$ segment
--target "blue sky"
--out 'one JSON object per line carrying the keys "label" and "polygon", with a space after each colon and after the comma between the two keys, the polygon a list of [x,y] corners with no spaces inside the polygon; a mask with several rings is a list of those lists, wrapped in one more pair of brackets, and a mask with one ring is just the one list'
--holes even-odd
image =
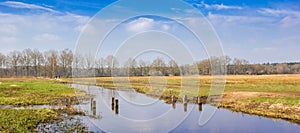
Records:
{"label": "blue sky", "polygon": [[[203,14],[205,18],[209,21],[216,31],[222,43],[225,54],[231,57],[235,57],[247,59],[251,62],[289,62],[300,61],[300,5],[300,0],[209,0],[185,0],[183,1]],[[74,49],[78,38],[83,28],[96,13],[103,8],[116,1],[113,0],[97,0],[91,1],[79,0],[75,1],[67,0],[48,0],[44,1],[40,0],[23,0],[21,1],[0,1],[0,52],[4,53],[14,50],[22,50],[26,48],[35,48],[41,50],[56,49],[60,50],[65,48]],[[152,26],[163,29],[171,29],[177,25],[168,22],[157,18],[143,17],[126,23],[136,25],[129,25],[119,28],[119,33],[128,30],[137,30],[136,28],[146,29]],[[173,11],[178,13],[172,15],[188,16],[194,13],[189,10],[174,8]],[[154,9],[158,12],[167,12],[158,7]],[[136,10],[142,10],[142,7],[136,7]],[[162,23],[164,21],[164,27],[159,27]],[[159,4],[167,4],[163,2]],[[106,51],[110,51],[108,47]]]}

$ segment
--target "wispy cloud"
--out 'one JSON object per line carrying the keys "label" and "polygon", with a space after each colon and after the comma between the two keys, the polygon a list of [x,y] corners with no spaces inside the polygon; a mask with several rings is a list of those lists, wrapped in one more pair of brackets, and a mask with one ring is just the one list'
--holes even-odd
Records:
{"label": "wispy cloud", "polygon": [[196,6],[200,7],[204,7],[206,9],[222,10],[234,9],[236,9],[240,10],[244,8],[240,6],[238,6],[224,5],[223,3],[219,4],[210,4],[212,5],[206,4],[203,0],[200,4],[196,4]]}
{"label": "wispy cloud", "polygon": [[281,25],[281,26],[285,27],[289,27],[300,26],[300,11],[294,10],[278,9],[262,8],[258,10],[259,13],[263,15],[272,17],[277,18],[278,18]]}
{"label": "wispy cloud", "polygon": [[289,10],[275,9],[265,8],[261,8],[257,11],[260,13],[264,15],[276,16],[289,15],[296,16],[300,17],[300,11]]}
{"label": "wispy cloud", "polygon": [[42,10],[54,13],[60,13],[60,12],[47,7],[40,6],[38,5],[25,3],[21,2],[13,1],[6,1],[4,2],[0,2],[0,5],[14,8],[29,9],[35,9]]}

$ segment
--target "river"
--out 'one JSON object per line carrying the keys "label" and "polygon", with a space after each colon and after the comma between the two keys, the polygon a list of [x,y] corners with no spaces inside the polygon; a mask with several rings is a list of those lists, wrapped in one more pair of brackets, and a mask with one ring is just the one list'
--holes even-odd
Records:
{"label": "river", "polygon": [[201,132],[205,133],[209,132],[218,133],[230,133],[234,132],[255,133],[263,133],[267,132],[278,133],[293,133],[300,132],[300,126],[296,124],[283,120],[277,120],[259,116],[246,114],[239,112],[234,112],[230,110],[221,108],[217,109],[214,115],[208,122],[201,126],[198,124],[199,118],[203,109],[211,107],[211,105],[201,104],[186,104],[180,103],[168,104],[163,101],[156,98],[149,97],[143,94],[138,93],[132,90],[113,90],[95,86],[71,84],[72,87],[84,90],[89,94],[93,95],[93,98],[82,100],[80,105],[75,106],[75,108],[80,108],[88,115],[83,117],[77,117],[83,120],[81,121],[88,127],[89,131],[98,132],[178,132]]}

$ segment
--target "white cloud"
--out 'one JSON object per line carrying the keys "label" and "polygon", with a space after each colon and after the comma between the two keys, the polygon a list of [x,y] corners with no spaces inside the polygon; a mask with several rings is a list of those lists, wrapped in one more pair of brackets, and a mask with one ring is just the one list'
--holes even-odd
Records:
{"label": "white cloud", "polygon": [[59,36],[47,33],[42,33],[44,34],[40,34],[33,37],[34,40],[39,41],[56,41],[60,39]]}
{"label": "white cloud", "polygon": [[37,9],[46,11],[54,13],[61,13],[50,8],[37,5],[33,4],[23,3],[24,2],[10,1],[6,1],[4,2],[0,2],[0,6],[1,5],[9,7],[16,8],[31,9]]}
{"label": "white cloud", "polygon": [[128,23],[127,25],[127,29],[130,31],[135,31],[133,32],[140,31],[141,31],[149,29],[153,26],[154,22],[154,20],[150,18],[146,18],[143,17],[139,18]]}
{"label": "white cloud", "polygon": [[50,49],[59,50],[63,48],[71,48],[75,47],[77,39],[80,33],[79,28],[84,26],[88,22],[89,16],[82,16],[74,14],[54,14],[44,13],[34,14],[18,15],[20,14],[2,13],[0,11],[0,48],[1,46],[0,52],[5,53],[10,52],[6,50],[12,48],[12,47],[20,49],[24,49],[29,47],[33,48],[42,49],[40,50]]}
{"label": "white cloud", "polygon": [[262,8],[258,10],[258,12],[264,15],[273,17],[278,18],[279,18],[279,19],[281,26],[286,27],[293,27],[298,25],[299,27],[300,25],[300,11],[290,10],[271,9],[269,8]]}
{"label": "white cloud", "polygon": [[296,16],[300,16],[300,11],[286,10],[274,9],[266,8],[262,8],[257,11],[260,13],[266,15],[274,16],[289,15]]}
{"label": "white cloud", "polygon": [[17,27],[15,25],[9,24],[1,24],[0,27],[0,33],[7,34],[15,34],[17,31]]}
{"label": "white cloud", "polygon": [[1,44],[2,43],[9,44],[17,42],[17,39],[15,37],[9,36],[1,36],[0,39]]}
{"label": "white cloud", "polygon": [[166,31],[170,29],[170,26],[165,24],[162,26],[162,29]]}
{"label": "white cloud", "polygon": [[[210,20],[214,25],[219,26],[229,26],[227,25],[234,26],[251,26],[251,24],[263,24],[267,25],[272,23],[274,20],[271,18],[262,17],[254,16],[246,16],[228,15],[222,15],[218,14],[208,13],[208,17],[207,15],[208,20]],[[258,27],[262,25],[254,25],[254,27]]]}
{"label": "white cloud", "polygon": [[223,3],[219,4],[214,4],[210,5],[205,3],[204,2],[203,0],[200,4],[196,4],[196,6],[200,7],[204,7],[206,9],[210,9],[221,10],[236,9],[240,10],[244,8],[240,6],[234,6],[224,5]]}

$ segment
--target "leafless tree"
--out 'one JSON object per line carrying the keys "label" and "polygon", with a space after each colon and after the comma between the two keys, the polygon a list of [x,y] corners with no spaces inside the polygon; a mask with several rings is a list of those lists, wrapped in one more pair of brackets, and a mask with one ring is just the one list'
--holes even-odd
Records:
{"label": "leafless tree", "polygon": [[61,73],[67,77],[70,75],[66,74],[71,71],[72,64],[73,58],[73,54],[71,50],[67,49],[66,49],[60,52],[59,60],[59,63],[62,69],[62,72]]}
{"label": "leafless tree", "polygon": [[14,52],[10,52],[8,55],[8,62],[11,67],[12,69],[13,67],[13,75],[17,77],[18,75],[18,67],[21,63],[19,62],[22,62],[21,57],[21,52],[17,51],[12,51]]}
{"label": "leafless tree", "polygon": [[44,58],[43,54],[36,49],[32,51],[31,56],[32,60],[32,64],[34,68],[34,74],[36,77],[41,76],[42,66],[44,66],[45,59]]}
{"label": "leafless tree", "polygon": [[4,68],[6,61],[6,56],[4,54],[0,53],[0,70],[1,68],[0,74],[2,78],[4,75]]}
{"label": "leafless tree", "polygon": [[51,51],[46,51],[45,54],[46,64],[45,64],[46,66],[45,67],[46,75],[49,75],[49,77],[54,78],[56,76],[58,68],[58,52],[53,50],[49,50]]}

